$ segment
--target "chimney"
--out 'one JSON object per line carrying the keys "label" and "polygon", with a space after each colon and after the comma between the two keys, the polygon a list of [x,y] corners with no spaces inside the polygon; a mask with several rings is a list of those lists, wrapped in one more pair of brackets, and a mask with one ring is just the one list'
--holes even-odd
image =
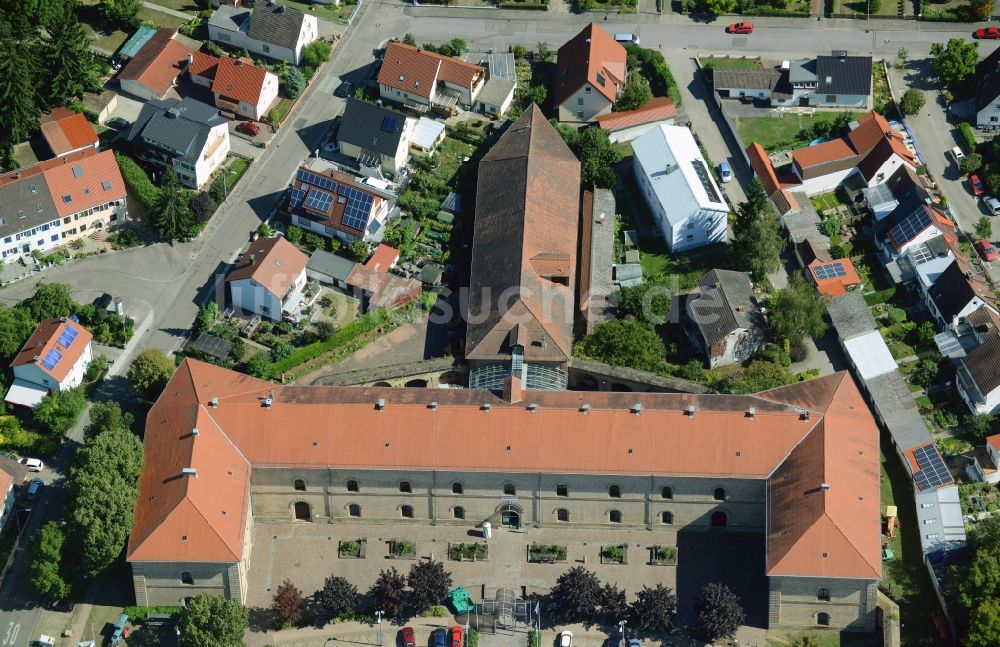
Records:
{"label": "chimney", "polygon": [[491,404],[489,403],[483,403],[481,406],[481,410],[488,413],[491,409]]}
{"label": "chimney", "polygon": [[810,413],[807,411],[803,411],[801,415],[801,419],[808,422],[810,419]]}
{"label": "chimney", "polygon": [[243,65],[244,61],[244,57],[240,57],[235,60],[235,65],[239,66]]}
{"label": "chimney", "polygon": [[519,377],[515,375],[505,377],[503,389],[503,398],[506,402],[511,403],[520,402],[523,398],[523,390],[521,381]]}
{"label": "chimney", "polygon": [[688,406],[686,409],[686,415],[690,417],[694,417],[696,410],[696,408],[694,404]]}
{"label": "chimney", "polygon": [[219,398],[214,396],[211,400],[210,405],[213,408],[218,408],[219,404]]}
{"label": "chimney", "polygon": [[376,410],[380,412],[384,411],[386,403],[385,404],[385,399],[379,399],[376,405]]}
{"label": "chimney", "polygon": [[640,403],[636,403],[632,406],[631,411],[636,415],[640,415],[642,410],[642,404]]}
{"label": "chimney", "polygon": [[585,403],[580,406],[580,412],[584,414],[588,414],[590,409],[590,405],[589,403]]}
{"label": "chimney", "polygon": [[538,404],[536,403],[530,403],[527,407],[528,411],[533,413],[537,411],[538,409]]}
{"label": "chimney", "polygon": [[826,483],[821,483],[820,488],[821,491],[829,491],[831,487],[830,484]]}
{"label": "chimney", "polygon": [[188,476],[197,477],[197,469],[193,467],[187,467],[182,469],[182,476]]}
{"label": "chimney", "polygon": [[435,411],[437,410],[438,405],[437,401],[433,401],[428,404],[428,408]]}
{"label": "chimney", "polygon": [[755,419],[756,409],[755,407],[749,407],[747,411],[747,417],[751,419]]}
{"label": "chimney", "polygon": [[192,437],[193,436],[195,436],[199,435],[199,431],[197,427],[194,427],[191,432]]}
{"label": "chimney", "polygon": [[188,61],[188,65],[192,65],[193,63],[193,53],[188,53],[187,59]]}
{"label": "chimney", "polygon": [[271,407],[273,403],[273,398],[269,397],[268,398],[264,398],[262,401],[262,406],[265,408],[271,408]]}

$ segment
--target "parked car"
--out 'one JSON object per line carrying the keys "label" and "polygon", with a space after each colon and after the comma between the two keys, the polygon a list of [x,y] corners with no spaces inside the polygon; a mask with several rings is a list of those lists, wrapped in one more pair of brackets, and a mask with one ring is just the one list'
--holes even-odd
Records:
{"label": "parked car", "polygon": [[447,636],[448,632],[444,627],[439,627],[432,632],[432,647],[447,647]]}
{"label": "parked car", "polygon": [[996,250],[989,241],[982,240],[975,243],[974,247],[981,258],[985,261],[997,261],[998,255]]}
{"label": "parked car", "polygon": [[731,24],[726,29],[727,33],[734,34],[752,34],[754,28],[752,22],[740,22]]}
{"label": "parked car", "polygon": [[991,213],[992,215],[996,216],[1000,215],[1000,199],[993,197],[985,197],[984,202],[987,208]]}
{"label": "parked car", "polygon": [[639,37],[633,33],[616,33],[614,36],[615,41],[619,43],[626,44],[632,44],[639,45],[640,41]]}
{"label": "parked car", "polygon": [[352,82],[344,80],[346,81],[341,82],[334,92],[334,95],[341,98],[346,98],[350,96],[353,88]]}
{"label": "parked car", "polygon": [[123,639],[129,636],[130,631],[127,614],[121,614],[116,621],[110,641],[111,647],[116,647],[123,644]]}
{"label": "parked car", "polygon": [[456,625],[451,628],[451,647],[463,647],[463,627]]}
{"label": "parked car", "polygon": [[252,121],[241,121],[236,127],[237,131],[247,134],[251,136],[257,136],[260,131],[259,125]]}
{"label": "parked car", "polygon": [[965,157],[964,153],[959,146],[956,146],[951,149],[951,152],[957,164],[961,164]]}
{"label": "parked car", "polygon": [[573,641],[573,633],[570,631],[564,631],[559,634],[559,647],[572,647]]}
{"label": "parked car", "polygon": [[27,490],[27,494],[28,500],[34,500],[37,496],[40,490],[43,485],[42,479],[36,477],[30,482]]}
{"label": "parked car", "polygon": [[986,27],[978,29],[974,32],[973,37],[977,39],[1000,39],[1000,28],[996,27]]}
{"label": "parked car", "polygon": [[969,181],[970,189],[972,193],[975,197],[981,197],[984,193],[984,189],[981,181],[977,174],[971,173],[968,177]]}
{"label": "parked car", "polygon": [[121,117],[116,117],[107,123],[110,127],[118,129],[123,129],[131,125],[131,122]]}
{"label": "parked car", "polygon": [[27,467],[29,472],[41,472],[44,468],[44,463],[40,459],[32,458],[21,458],[19,462]]}
{"label": "parked car", "polygon": [[634,638],[629,640],[629,647],[641,647],[642,643],[640,639]]}
{"label": "parked car", "polygon": [[719,172],[722,183],[729,183],[732,179],[732,172],[730,167],[727,162],[721,162],[719,165]]}
{"label": "parked car", "polygon": [[409,626],[405,626],[400,632],[400,638],[402,647],[416,647],[415,643],[414,632],[413,628]]}

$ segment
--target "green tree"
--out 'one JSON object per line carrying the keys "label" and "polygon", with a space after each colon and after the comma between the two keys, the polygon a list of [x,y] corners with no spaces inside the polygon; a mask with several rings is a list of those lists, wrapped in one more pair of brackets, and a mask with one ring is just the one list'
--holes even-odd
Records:
{"label": "green tree", "polygon": [[671,307],[672,297],[668,284],[668,277],[664,275],[652,277],[637,285],[620,289],[618,296],[618,308],[624,314],[633,316],[640,322],[651,325],[659,325],[665,322],[665,318]]}
{"label": "green tree", "polygon": [[468,50],[468,46],[465,40],[461,38],[456,37],[450,41],[450,45],[453,51],[455,56],[459,56]]}
{"label": "green tree", "polygon": [[736,0],[704,0],[705,7],[706,11],[714,15],[720,15],[733,12],[736,7]]}
{"label": "green tree", "polygon": [[31,56],[26,51],[26,44],[11,37],[9,29],[0,24],[0,104],[3,108],[0,112],[0,147],[8,161],[4,162],[4,168],[11,168],[12,152],[13,145],[26,140],[28,136],[38,126],[37,87],[33,74],[34,68],[25,60]]}
{"label": "green tree", "polygon": [[318,68],[323,63],[329,61],[332,51],[330,43],[324,40],[315,40],[307,45],[302,49],[301,58],[303,65],[314,68]]}
{"label": "green tree", "polygon": [[329,618],[337,618],[357,610],[360,598],[357,588],[343,577],[335,576],[328,576],[325,581],[323,587],[314,594],[313,598],[317,605],[327,613]]}
{"label": "green tree", "polygon": [[40,283],[36,288],[34,295],[23,301],[20,305],[26,308],[34,320],[39,321],[52,318],[67,317],[75,313],[80,308],[74,300],[70,286],[59,283]]}
{"label": "green tree", "polygon": [[397,620],[402,618],[406,583],[406,578],[395,569],[397,568],[393,567],[388,570],[382,570],[369,591],[368,596],[375,608],[383,611],[388,619]]}
{"label": "green tree", "polygon": [[634,72],[629,77],[624,89],[615,105],[616,110],[625,111],[640,108],[652,99],[652,91],[648,80],[643,76]]}
{"label": "green tree", "polygon": [[581,161],[581,180],[584,186],[595,185],[602,188],[612,188],[617,180],[615,165],[621,160],[621,154],[610,140],[608,131],[601,128],[586,128],[579,135],[575,152]]}
{"label": "green tree", "polygon": [[677,607],[677,598],[671,589],[658,582],[654,588],[644,587],[636,593],[636,599],[631,606],[630,613],[631,627],[648,632],[662,634],[668,633],[672,630]]}
{"label": "green tree", "polygon": [[364,262],[367,260],[371,253],[370,249],[367,243],[360,239],[351,242],[348,247],[351,254],[358,262]]}
{"label": "green tree", "polygon": [[901,47],[897,52],[897,67],[905,69],[909,54],[908,51],[905,47]]}
{"label": "green tree", "polygon": [[302,239],[304,231],[299,227],[294,225],[289,225],[286,230],[285,236],[288,240],[290,242],[294,244],[298,244]]}
{"label": "green tree", "polygon": [[831,213],[823,218],[821,221],[821,228],[824,234],[831,238],[840,235],[843,225],[842,219],[839,215]]}
{"label": "green tree", "polygon": [[818,338],[826,331],[826,324],[824,320],[825,304],[822,298],[812,285],[806,282],[800,273],[796,272],[790,276],[788,286],[774,294],[770,300],[768,322],[775,337],[786,339],[793,345],[799,345],[806,336]]}
{"label": "green tree", "polygon": [[905,116],[915,115],[922,109],[925,104],[925,97],[922,91],[915,88],[909,88],[904,94],[900,102],[900,108]]}
{"label": "green tree", "polygon": [[948,40],[946,47],[937,42],[931,45],[931,50],[932,65],[935,73],[947,86],[954,87],[968,79],[975,73],[975,69],[979,59],[978,42],[961,38],[952,38]]}
{"label": "green tree", "polygon": [[151,400],[155,400],[163,389],[175,370],[175,362],[160,349],[148,349],[139,354],[129,367],[128,378],[136,393]]}
{"label": "green tree", "polygon": [[161,239],[165,241],[170,241],[191,235],[194,224],[194,216],[189,206],[187,193],[172,170],[168,169],[163,175],[163,182],[153,219],[155,227]]}
{"label": "green tree", "polygon": [[911,381],[926,388],[932,386],[936,381],[939,371],[939,365],[937,361],[929,358],[925,358],[920,360],[917,367],[911,375]]}
{"label": "green tree", "polygon": [[303,598],[301,592],[290,580],[286,579],[278,588],[273,598],[272,611],[279,622],[283,625],[295,625],[302,617]]}
{"label": "green tree", "polygon": [[403,38],[403,43],[412,46],[416,45],[414,37],[412,33],[407,32]]}
{"label": "green tree", "polygon": [[608,583],[603,586],[601,596],[601,610],[605,624],[612,625],[628,615],[629,611],[629,607],[625,591],[612,584]]}
{"label": "green tree", "polygon": [[100,0],[99,6],[99,10],[106,20],[126,28],[133,28],[139,25],[139,19],[138,14],[142,7],[142,0]]}
{"label": "green tree", "polygon": [[550,592],[549,597],[554,606],[555,612],[560,619],[568,623],[590,623],[595,621],[603,598],[603,591],[600,581],[594,573],[581,566],[576,566],[561,574]]}
{"label": "green tree", "polygon": [[270,379],[271,373],[271,354],[266,351],[260,351],[252,356],[247,363],[247,372],[251,375],[260,379]]}
{"label": "green tree", "polygon": [[33,411],[34,420],[49,432],[58,436],[65,435],[76,423],[86,405],[86,397],[81,387],[70,389],[53,391],[46,395]]}
{"label": "green tree", "polygon": [[412,565],[407,578],[407,582],[410,589],[406,601],[411,610],[418,613],[440,603],[445,600],[452,585],[452,579],[450,573],[445,570],[443,564],[438,561],[420,561]]}
{"label": "green tree", "polygon": [[979,170],[983,165],[983,159],[982,155],[976,152],[970,152],[961,163],[961,169],[963,173],[973,173]]}
{"label": "green tree", "polygon": [[[1000,173],[988,173],[983,180],[990,194],[994,196],[1000,196]],[[1000,137],[995,137],[995,140],[1000,140]]]}
{"label": "green tree", "polygon": [[16,307],[10,308],[0,307],[0,357],[9,357],[17,353],[31,335],[36,325],[34,320],[28,309],[24,307]]}
{"label": "green tree", "polygon": [[537,57],[543,62],[552,62],[553,54],[546,41],[541,41],[537,43],[536,52]]}
{"label": "green tree", "polygon": [[199,307],[198,313],[195,321],[194,330],[196,333],[209,332],[213,329],[219,316],[219,307],[215,300],[211,300]]}
{"label": "green tree", "polygon": [[244,636],[248,623],[248,609],[238,601],[206,593],[202,593],[187,602],[180,612],[178,627],[180,632],[178,641],[186,647],[244,647]]}
{"label": "green tree", "polygon": [[762,184],[756,177],[750,184],[746,193],[747,200],[739,205],[733,227],[733,247],[742,267],[748,268],[757,280],[761,280],[780,267],[780,256],[786,244],[781,234],[779,222]]}
{"label": "green tree", "polygon": [[41,529],[39,533],[32,538],[29,549],[31,561],[29,569],[29,575],[31,584],[38,593],[52,600],[59,600],[65,598],[69,592],[69,586],[62,575],[63,569],[63,546],[66,539],[57,521],[49,521]]}
{"label": "green tree", "polygon": [[637,321],[613,320],[596,325],[593,333],[580,341],[576,346],[575,354],[614,365],[655,372],[660,372],[666,369],[665,357],[666,351],[662,338],[647,326]]}
{"label": "green tree", "polygon": [[977,21],[986,21],[990,19],[993,12],[994,6],[992,0],[969,0],[969,6]]}
{"label": "green tree", "polygon": [[63,3],[57,19],[52,20],[47,28],[48,38],[42,49],[42,61],[43,69],[47,70],[46,83],[42,86],[45,93],[43,99],[49,108],[60,106],[72,99],[81,97],[85,91],[94,91],[100,87],[100,79],[98,70],[90,50],[90,41],[84,28],[76,17],[76,3]]}
{"label": "green tree", "polygon": [[970,647],[994,647],[1000,643],[1000,599],[994,598],[985,598],[971,611],[969,631],[964,644]]}
{"label": "green tree", "polygon": [[547,87],[543,84],[536,84],[529,87],[525,96],[531,102],[540,106],[544,104],[547,98]]}
{"label": "green tree", "polygon": [[996,420],[992,414],[985,413],[975,414],[966,415],[962,421],[962,425],[967,433],[978,439],[982,439],[992,434],[996,424]]}
{"label": "green tree", "polygon": [[526,49],[524,45],[516,44],[512,46],[511,50],[514,55],[515,60],[521,60],[525,58],[526,53]]}
{"label": "green tree", "polygon": [[704,586],[699,597],[696,602],[696,610],[695,631],[697,636],[709,642],[713,642],[723,639],[730,639],[734,636],[736,631],[745,622],[745,614],[738,596],[726,585],[719,583],[710,583]]}
{"label": "green tree", "polygon": [[299,68],[295,67],[290,67],[287,71],[284,78],[285,92],[290,99],[295,99],[299,97],[306,86],[307,82],[305,76]]}
{"label": "green tree", "polygon": [[974,231],[978,239],[983,240],[989,240],[992,233],[992,223],[990,217],[983,216],[976,223]]}
{"label": "green tree", "polygon": [[95,402],[91,407],[89,413],[90,422],[84,427],[84,441],[89,441],[104,431],[111,429],[130,430],[134,422],[134,416],[130,413],[122,411],[118,403],[113,401],[106,402]]}

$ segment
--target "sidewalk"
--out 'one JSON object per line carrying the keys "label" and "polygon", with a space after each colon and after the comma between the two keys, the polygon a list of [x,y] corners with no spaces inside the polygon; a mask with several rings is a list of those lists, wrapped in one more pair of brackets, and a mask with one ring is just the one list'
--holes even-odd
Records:
{"label": "sidewalk", "polygon": [[142,4],[147,8],[155,10],[159,12],[182,18],[186,21],[196,17],[196,15],[179,11],[151,2],[143,2]]}

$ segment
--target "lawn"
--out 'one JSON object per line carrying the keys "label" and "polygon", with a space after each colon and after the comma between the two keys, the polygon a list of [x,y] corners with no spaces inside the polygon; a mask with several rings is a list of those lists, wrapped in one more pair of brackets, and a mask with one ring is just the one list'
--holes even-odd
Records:
{"label": "lawn", "polygon": [[832,210],[845,204],[842,200],[837,191],[826,193],[811,197],[811,200],[813,205],[816,210],[821,213],[825,211]]}
{"label": "lawn", "polygon": [[356,3],[349,4],[342,2],[340,6],[336,6],[332,4],[313,4],[299,0],[285,0],[284,4],[302,11],[317,16],[318,18],[345,23],[355,9]]}
{"label": "lawn", "polygon": [[201,10],[195,0],[154,0],[155,4],[175,10],[190,13],[193,15],[197,14]]}
{"label": "lawn", "polygon": [[841,647],[842,645],[840,632],[828,631],[796,632],[767,631],[766,647],[791,647],[796,644],[795,640],[807,637],[812,638],[814,642],[810,643],[816,647]]}
{"label": "lawn", "polygon": [[940,609],[925,566],[919,540],[920,529],[917,525],[912,482],[887,437],[883,433],[881,460],[881,495],[883,508],[888,505],[897,505],[899,522],[895,536],[888,542],[896,557],[892,560],[883,564],[883,578],[880,587],[900,606],[901,643],[908,646],[937,645],[937,634],[930,615]]}
{"label": "lawn", "polygon": [[143,6],[138,13],[138,18],[143,22],[148,21],[159,27],[168,27],[175,28],[187,22],[185,19],[153,9]]}
{"label": "lawn", "polygon": [[[841,112],[835,111],[817,112],[813,115],[789,114],[781,118],[756,117],[746,118],[736,118],[738,131],[743,142],[747,145],[751,142],[757,142],[769,153],[787,149],[804,147],[812,140],[812,136],[803,140],[798,137],[800,131],[820,122],[833,122]],[[864,113],[857,112],[857,117]]]}
{"label": "lawn", "polygon": [[633,148],[631,142],[619,142],[614,145],[619,154],[623,160],[628,157],[632,157],[634,153]]}
{"label": "lawn", "polygon": [[473,145],[451,137],[446,137],[439,147],[433,158],[437,163],[430,175],[437,181],[449,185],[457,174],[465,159],[471,156],[475,149]]}
{"label": "lawn", "polygon": [[242,158],[234,157],[227,168],[231,174],[229,177],[229,183],[230,189],[237,184],[245,173],[250,164],[250,162]]}
{"label": "lawn", "polygon": [[294,104],[294,100],[284,97],[280,97],[278,100],[268,112],[267,115],[268,120],[276,124],[281,124],[293,106]]}
{"label": "lawn", "polygon": [[96,49],[112,54],[117,51],[128,38],[128,34],[120,30],[116,30],[106,34],[98,32],[91,27],[90,30],[91,45]]}

